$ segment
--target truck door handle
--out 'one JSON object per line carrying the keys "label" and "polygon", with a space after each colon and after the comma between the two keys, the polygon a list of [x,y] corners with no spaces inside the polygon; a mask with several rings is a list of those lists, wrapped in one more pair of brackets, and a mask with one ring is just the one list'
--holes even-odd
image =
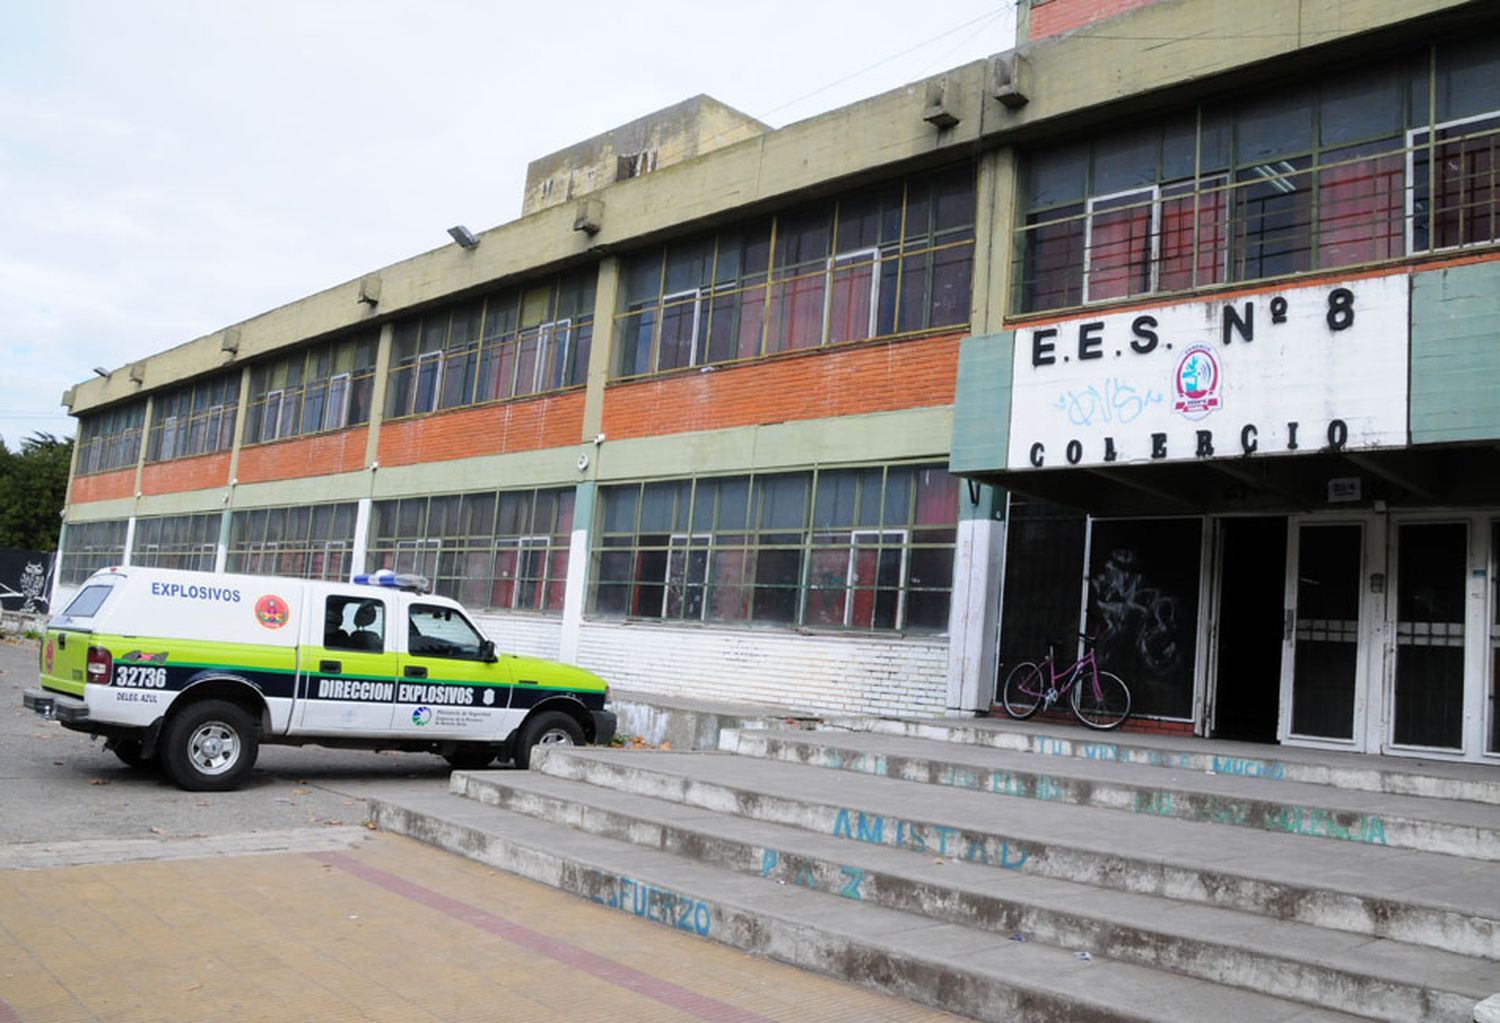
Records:
{"label": "truck door handle", "polygon": [[428,674],[426,666],[409,665],[404,668],[404,676],[414,678],[426,678]]}
{"label": "truck door handle", "polygon": [[319,671],[326,673],[336,673],[341,672],[341,662],[336,660],[321,660],[319,664]]}

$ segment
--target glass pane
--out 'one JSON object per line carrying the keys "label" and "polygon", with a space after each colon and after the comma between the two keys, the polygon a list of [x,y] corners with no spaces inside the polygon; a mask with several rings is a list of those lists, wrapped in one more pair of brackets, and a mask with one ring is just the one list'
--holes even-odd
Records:
{"label": "glass pane", "polygon": [[1292,718],[1290,731],[1302,736],[1352,739],[1359,640],[1363,529],[1360,525],[1303,526],[1299,530]]}
{"label": "glass pane", "polygon": [[1088,244],[1087,300],[1092,301],[1136,295],[1152,290],[1152,271],[1154,240],[1155,190],[1145,190],[1091,201]]}
{"label": "glass pane", "polygon": [[1465,581],[1467,565],[1467,527],[1464,523],[1407,524],[1399,527],[1398,552],[1395,706],[1393,739],[1397,744],[1456,749],[1461,747],[1463,718]]}
{"label": "glass pane", "polygon": [[1301,272],[1311,268],[1311,254],[1313,177],[1307,170],[1309,158],[1301,157],[1290,160],[1278,160],[1241,170],[1237,175],[1236,200],[1236,279],[1250,279]]}
{"label": "glass pane", "polygon": [[1095,634],[1100,665],[1128,680],[1137,714],[1188,719],[1191,715],[1198,612],[1199,570],[1202,521],[1197,519],[1093,522],[1089,570],[1089,631]]}
{"label": "glass pane", "polygon": [[1500,567],[1500,519],[1492,523],[1490,542],[1491,559],[1490,564],[1491,593],[1490,640],[1491,649],[1490,664],[1490,683],[1488,705],[1488,739],[1487,750],[1492,753],[1500,752],[1500,579],[1496,576]]}

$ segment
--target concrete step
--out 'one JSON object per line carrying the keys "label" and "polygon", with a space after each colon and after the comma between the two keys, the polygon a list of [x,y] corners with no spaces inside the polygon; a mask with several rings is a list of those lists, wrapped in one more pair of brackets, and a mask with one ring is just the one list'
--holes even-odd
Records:
{"label": "concrete step", "polygon": [[451,790],[478,802],[704,862],[713,866],[1023,940],[1094,954],[1252,991],[1275,991],[1278,996],[1321,1007],[1403,1023],[1467,1023],[1474,1003],[1492,993],[1498,972],[1494,961],[1220,909],[955,861],[939,860],[895,848],[850,843],[786,826],[734,817],[533,772],[455,772]]}
{"label": "concrete step", "polygon": [[989,793],[1327,839],[1500,861],[1500,805],[1367,792],[1291,781],[1278,781],[1071,757],[1045,761],[1030,754],[957,743],[855,732],[813,731],[726,730],[720,737],[721,750],[745,755]]}
{"label": "concrete step", "polygon": [[444,794],[375,796],[370,805],[378,826],[570,892],[661,925],[974,1018],[1012,1023],[1185,1023],[1330,1023],[1368,1018],[1321,1009],[1269,995],[1228,988],[1163,971],[973,929],[741,873]]}
{"label": "concrete step", "polygon": [[1050,756],[1161,767],[1256,780],[1287,781],[1390,794],[1500,804],[1500,772],[1496,765],[1307,749],[1267,744],[1129,733],[1100,734],[1077,726],[999,718],[947,720],[858,717],[824,719],[819,728],[935,740]]}
{"label": "concrete step", "polygon": [[965,788],[918,785],[883,777],[717,753],[616,752],[584,749],[550,749],[534,763],[534,769],[552,776],[769,823],[784,824],[845,841],[910,850],[938,858],[1234,910],[1493,959],[1500,959],[1500,877],[1493,863],[1354,843],[1310,842],[1290,835],[1035,800],[1003,799]]}

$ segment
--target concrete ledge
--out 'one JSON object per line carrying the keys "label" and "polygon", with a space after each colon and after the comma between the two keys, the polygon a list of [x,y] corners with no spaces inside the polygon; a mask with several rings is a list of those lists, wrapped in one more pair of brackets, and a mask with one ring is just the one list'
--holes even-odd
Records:
{"label": "concrete ledge", "polygon": [[718,750],[720,732],[726,729],[754,729],[815,727],[820,720],[813,712],[791,708],[777,708],[758,705],[722,703],[617,690],[611,690],[610,707],[618,716],[618,735],[638,736],[653,745],[667,744],[674,750]]}

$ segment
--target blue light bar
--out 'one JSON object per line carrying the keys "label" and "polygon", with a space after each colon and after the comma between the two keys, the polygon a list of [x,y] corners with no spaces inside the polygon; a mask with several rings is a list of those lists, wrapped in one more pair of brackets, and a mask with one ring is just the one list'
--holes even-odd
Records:
{"label": "blue light bar", "polygon": [[417,574],[397,573],[386,568],[373,573],[365,573],[353,575],[353,584],[380,586],[411,592],[425,593],[430,591],[430,581],[425,577]]}

